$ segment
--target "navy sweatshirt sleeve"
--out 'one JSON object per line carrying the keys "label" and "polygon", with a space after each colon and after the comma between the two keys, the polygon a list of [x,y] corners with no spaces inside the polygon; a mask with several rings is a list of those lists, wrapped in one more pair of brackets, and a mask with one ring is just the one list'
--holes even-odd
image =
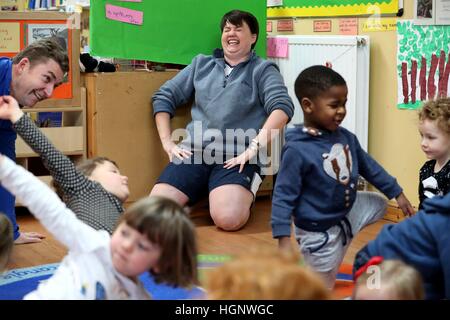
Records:
{"label": "navy sweatshirt sleeve", "polygon": [[302,177],[301,173],[302,163],[302,159],[298,151],[291,147],[286,146],[281,156],[281,162],[280,169],[278,173],[274,190],[272,202],[272,214],[271,218],[272,232],[274,238],[285,236],[290,236],[291,232],[291,218],[299,200],[302,186]]}
{"label": "navy sweatshirt sleeve", "polygon": [[409,264],[417,269],[423,277],[426,294],[426,299],[435,299],[450,298],[450,232],[450,194],[444,197],[437,196],[424,202],[424,210],[419,211],[416,215],[399,223],[385,226],[376,238],[368,243],[367,250],[370,256],[380,255],[387,259],[399,259]]}
{"label": "navy sweatshirt sleeve", "polygon": [[362,148],[359,143],[358,139],[354,135],[354,142],[358,159],[359,167],[359,174],[364,177],[367,181],[373,185],[378,189],[389,199],[394,198],[401,194],[403,190],[397,182],[397,180],[393,177],[366,152]]}

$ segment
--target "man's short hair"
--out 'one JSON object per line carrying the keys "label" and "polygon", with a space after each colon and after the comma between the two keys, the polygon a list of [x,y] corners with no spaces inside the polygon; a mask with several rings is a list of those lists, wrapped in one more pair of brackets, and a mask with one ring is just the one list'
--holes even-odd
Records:
{"label": "man's short hair", "polygon": [[37,64],[46,62],[50,59],[54,60],[60,67],[64,74],[69,71],[69,61],[68,57],[67,52],[59,43],[58,39],[54,37],[39,40],[29,45],[15,56],[12,60],[13,64],[17,64],[24,58],[28,58],[32,67]]}

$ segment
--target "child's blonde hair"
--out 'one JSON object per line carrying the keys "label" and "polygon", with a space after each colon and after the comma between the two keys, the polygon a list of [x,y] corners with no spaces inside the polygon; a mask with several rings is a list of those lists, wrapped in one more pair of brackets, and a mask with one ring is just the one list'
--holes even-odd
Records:
{"label": "child's blonde hair", "polygon": [[195,231],[195,227],[182,207],[170,199],[152,196],[140,200],[131,206],[124,214],[121,218],[118,224],[124,222],[129,226],[147,236],[148,240],[157,245],[161,248],[161,255],[158,262],[157,273],[151,270],[149,270],[157,283],[163,282],[174,286],[189,287],[198,283],[197,270],[197,249]]}
{"label": "child's blonde hair", "polygon": [[[375,266],[379,268],[379,287],[372,288],[371,290],[381,290],[387,292],[398,300],[423,300],[425,296],[422,277],[416,269],[399,260],[385,260]],[[353,295],[355,297],[359,288],[364,287],[368,287],[369,281],[373,284],[370,278],[376,276],[375,272],[370,272],[364,271],[356,280]]]}
{"label": "child's blonde hair", "polygon": [[209,272],[207,278],[206,290],[209,299],[230,300],[270,300],[274,299],[287,300],[319,300],[330,299],[330,294],[323,283],[320,277],[310,270],[299,265],[299,255],[295,252],[286,252],[276,249],[260,249],[251,250],[245,255],[228,262],[221,266]]}
{"label": "child's blonde hair", "polygon": [[438,128],[444,132],[450,135],[450,98],[436,98],[438,99],[428,101],[424,103],[418,114],[419,118],[419,121],[429,120],[436,121]]}
{"label": "child's blonde hair", "polygon": [[0,272],[4,271],[8,262],[10,255],[12,251],[14,241],[13,236],[13,229],[12,224],[8,217],[2,213],[0,213]]}

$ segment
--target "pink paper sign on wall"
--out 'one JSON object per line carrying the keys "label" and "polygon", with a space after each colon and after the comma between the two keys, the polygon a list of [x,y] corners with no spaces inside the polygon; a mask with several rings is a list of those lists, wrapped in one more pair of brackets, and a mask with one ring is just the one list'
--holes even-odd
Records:
{"label": "pink paper sign on wall", "polygon": [[330,20],[314,20],[313,25],[313,31],[316,32],[331,32],[332,30],[332,21]]}
{"label": "pink paper sign on wall", "polygon": [[282,19],[277,21],[277,31],[294,31],[294,24],[293,19]]}
{"label": "pink paper sign on wall", "polygon": [[267,57],[283,58],[287,58],[288,56],[288,39],[286,38],[280,38],[271,37],[267,38]]}
{"label": "pink paper sign on wall", "polygon": [[143,23],[143,13],[142,11],[132,10],[127,8],[106,4],[106,18],[127,23],[138,25],[142,25]]}
{"label": "pink paper sign on wall", "polygon": [[339,30],[340,34],[345,35],[357,35],[358,33],[358,22],[357,18],[344,18],[339,20]]}

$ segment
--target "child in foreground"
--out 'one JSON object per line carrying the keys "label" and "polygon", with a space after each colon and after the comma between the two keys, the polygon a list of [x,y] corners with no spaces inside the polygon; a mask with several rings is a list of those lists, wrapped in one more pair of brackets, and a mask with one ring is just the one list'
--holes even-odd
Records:
{"label": "child in foreground", "polygon": [[306,267],[299,265],[299,256],[295,251],[287,252],[274,249],[255,249],[248,252],[244,255],[226,263],[212,271],[208,275],[206,288],[208,299],[227,300],[322,300],[331,299],[330,294],[326,288],[320,277]]}
{"label": "child in foreground", "polygon": [[385,260],[381,257],[373,257],[368,263],[359,269],[355,275],[355,284],[352,300],[423,300],[425,296],[422,278],[419,272],[412,267],[399,260]]}
{"label": "child in foreground", "polygon": [[17,197],[54,236],[58,240],[68,248],[68,254],[63,260],[53,276],[40,284],[36,290],[26,295],[25,299],[147,299],[151,297],[138,279],[139,275],[147,271],[155,277],[155,281],[177,286],[188,287],[197,283],[196,243],[194,226],[183,210],[175,203],[165,198],[153,197],[140,200],[128,209],[121,219],[112,236],[103,230],[96,230],[76,218],[75,214],[41,181],[6,157],[0,155],[0,181],[4,187]]}
{"label": "child in foreground", "polygon": [[413,267],[419,272],[423,280],[425,292],[425,299],[450,299],[450,237],[449,233],[450,227],[450,192],[443,196],[436,196],[423,202],[423,209],[413,216],[398,223],[385,225],[374,240],[372,240],[356,254],[353,268],[354,274],[374,256],[380,256],[386,259],[400,260]]}

